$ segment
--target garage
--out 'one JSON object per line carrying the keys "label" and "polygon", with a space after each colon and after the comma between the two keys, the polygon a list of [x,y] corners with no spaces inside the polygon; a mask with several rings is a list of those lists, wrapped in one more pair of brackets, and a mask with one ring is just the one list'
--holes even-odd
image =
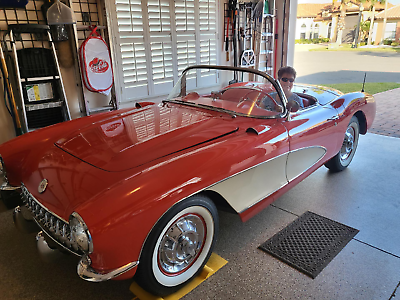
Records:
{"label": "garage", "polygon": [[295,1],[259,1],[247,2],[208,0],[199,1],[139,0],[83,0],[55,1],[29,0],[11,4],[0,1],[0,25],[3,30],[2,73],[5,104],[0,109],[2,115],[0,155],[1,187],[0,232],[2,243],[0,254],[2,299],[58,298],[141,299],[353,299],[393,299],[398,287],[397,271],[400,263],[396,227],[399,208],[396,201],[398,168],[392,158],[400,149],[398,139],[367,133],[375,117],[376,101],[371,95],[360,93],[344,94],[336,90],[293,83],[296,75],[291,68],[280,69],[293,63],[294,43]]}

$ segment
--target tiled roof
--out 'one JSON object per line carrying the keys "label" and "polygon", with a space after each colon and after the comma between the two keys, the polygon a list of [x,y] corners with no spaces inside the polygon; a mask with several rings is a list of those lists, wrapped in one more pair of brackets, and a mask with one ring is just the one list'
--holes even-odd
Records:
{"label": "tiled roof", "polygon": [[[340,12],[340,8],[341,2],[337,2],[331,3],[333,2],[327,3],[320,3],[316,4],[314,3],[310,3],[298,4],[297,9],[297,18],[317,18],[318,20],[322,20],[321,13],[323,10],[328,11],[332,13],[336,13]],[[348,2],[346,12],[354,12],[359,11],[359,2],[355,0]],[[380,11],[384,10],[386,4],[382,4],[378,2],[375,5],[375,10]],[[371,4],[370,0],[363,3],[364,10],[368,10]],[[388,8],[399,7],[392,4],[388,3]]]}
{"label": "tiled roof", "polygon": [[[336,2],[327,3],[323,9],[324,10],[332,12],[340,12],[340,8],[341,2],[339,1],[334,1]],[[350,12],[359,11],[359,1],[354,0],[347,2],[347,6],[346,11]],[[381,4],[380,2],[376,2],[375,5],[375,10],[378,11],[384,10],[385,6],[385,4]],[[371,1],[364,1],[363,4],[364,10],[369,10],[369,9],[371,5]],[[394,5],[390,3],[388,3],[388,8],[393,7]]]}
{"label": "tiled roof", "polygon": [[[375,5],[375,9],[378,10],[383,10],[385,9],[385,5],[384,3],[376,2]],[[370,8],[371,4],[371,2],[369,1],[365,1],[367,2],[363,2],[363,4],[364,10],[368,10]],[[388,2],[388,8],[393,7],[394,5]]]}
{"label": "tiled roof", "polygon": [[298,4],[297,9],[297,18],[302,18],[300,17],[307,18],[313,18],[317,17],[318,13],[327,5],[329,5],[329,3],[320,4],[310,3],[305,3],[303,4]]}
{"label": "tiled roof", "polygon": [[[400,5],[398,5],[387,9],[387,19],[400,19]],[[376,13],[376,18],[379,19],[383,19],[385,14],[385,12],[383,11],[377,14]]]}

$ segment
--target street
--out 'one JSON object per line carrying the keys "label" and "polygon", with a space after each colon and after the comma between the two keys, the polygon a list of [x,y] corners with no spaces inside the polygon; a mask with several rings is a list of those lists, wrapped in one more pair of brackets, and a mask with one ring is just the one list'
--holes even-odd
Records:
{"label": "street", "polygon": [[303,51],[305,45],[296,45],[294,59],[294,67],[297,72],[297,77],[296,82],[301,83],[316,84],[339,83],[358,83],[363,82],[365,72],[367,72],[366,82],[395,82],[400,83],[400,53],[386,52],[379,52],[367,51],[363,52],[343,51]]}

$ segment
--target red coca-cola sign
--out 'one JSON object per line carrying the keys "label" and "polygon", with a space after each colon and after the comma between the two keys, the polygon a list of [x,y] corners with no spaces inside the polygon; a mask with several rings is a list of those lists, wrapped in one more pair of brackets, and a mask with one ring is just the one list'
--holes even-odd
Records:
{"label": "red coca-cola sign", "polygon": [[89,66],[92,72],[97,73],[104,73],[108,70],[109,66],[109,65],[106,61],[96,57],[89,63]]}

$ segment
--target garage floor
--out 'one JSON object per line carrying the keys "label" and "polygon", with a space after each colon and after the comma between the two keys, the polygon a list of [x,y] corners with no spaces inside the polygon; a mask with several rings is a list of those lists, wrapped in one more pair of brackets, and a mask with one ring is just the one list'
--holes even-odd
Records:
{"label": "garage floor", "polygon": [[[182,299],[375,299],[393,299],[400,280],[400,203],[399,199],[400,189],[400,139],[373,134],[361,136],[356,156],[348,169],[340,173],[330,173],[324,166],[248,222],[242,223],[237,215],[220,212],[220,232],[218,241],[214,252],[227,260],[228,264]],[[133,299],[129,288],[131,281],[113,281],[102,283],[89,283],[79,279],[76,273],[77,258],[70,256],[64,256],[55,263],[45,263],[41,261],[35,247],[34,235],[22,235],[14,228],[11,211],[1,211],[0,216],[0,299]],[[307,210],[311,211],[360,230],[360,231],[314,280],[257,248],[262,243],[286,226]],[[400,287],[397,293],[400,298]]]}

